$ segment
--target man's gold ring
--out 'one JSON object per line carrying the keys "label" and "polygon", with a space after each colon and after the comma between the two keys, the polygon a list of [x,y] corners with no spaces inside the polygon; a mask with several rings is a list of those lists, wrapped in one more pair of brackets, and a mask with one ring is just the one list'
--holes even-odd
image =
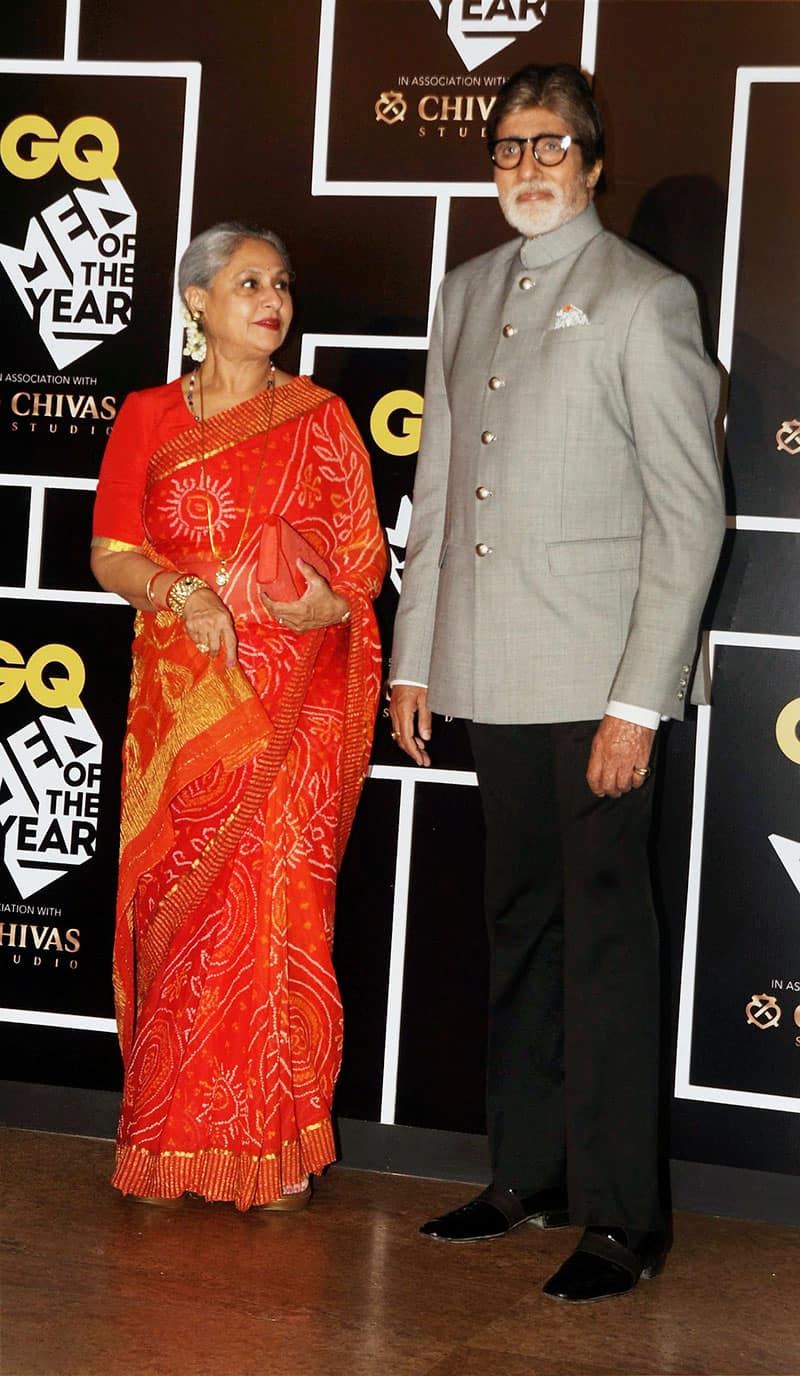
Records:
{"label": "man's gold ring", "polygon": [[392,731],[391,734],[391,738],[396,742],[399,738],[399,733],[396,731]]}
{"label": "man's gold ring", "polygon": [[208,654],[210,651],[210,646],[206,641],[196,642],[196,647],[198,651],[204,654]]}
{"label": "man's gold ring", "polygon": [[633,772],[643,778],[647,778],[651,774],[651,769],[648,767],[634,767]]}

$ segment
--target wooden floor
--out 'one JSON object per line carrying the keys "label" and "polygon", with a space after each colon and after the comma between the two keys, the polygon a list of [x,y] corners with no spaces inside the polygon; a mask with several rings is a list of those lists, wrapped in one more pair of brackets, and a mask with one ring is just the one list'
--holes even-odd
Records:
{"label": "wooden floor", "polygon": [[319,1183],[311,1210],[295,1216],[238,1215],[232,1206],[186,1201],[174,1212],[125,1201],[108,1186],[113,1146],[102,1141],[5,1130],[0,1136],[4,1156],[2,1376],[424,1376],[662,1376],[800,1374],[800,1236],[796,1230],[678,1215],[675,1246],[665,1274],[621,1300],[574,1309],[545,1300],[539,1288],[578,1234],[521,1228],[499,1242],[457,1247],[420,1238],[416,1226],[427,1216],[470,1197],[470,1187],[333,1168]]}

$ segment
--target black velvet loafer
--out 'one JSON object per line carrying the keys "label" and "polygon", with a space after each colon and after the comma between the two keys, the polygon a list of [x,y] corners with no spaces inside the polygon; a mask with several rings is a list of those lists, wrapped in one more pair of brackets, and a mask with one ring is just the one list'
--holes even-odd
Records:
{"label": "black velvet loafer", "polygon": [[562,1188],[547,1189],[528,1195],[522,1195],[513,1190],[506,1190],[490,1185],[482,1194],[465,1205],[425,1223],[419,1230],[423,1235],[447,1242],[467,1242],[493,1239],[502,1236],[524,1223],[532,1223],[541,1228],[556,1228],[568,1226],[569,1220],[566,1191]]}
{"label": "black velvet loafer", "polygon": [[638,1235],[638,1241],[631,1243],[624,1229],[587,1228],[578,1247],[543,1287],[543,1293],[552,1299],[568,1303],[587,1303],[621,1296],[631,1291],[641,1278],[651,1279],[663,1271],[669,1244],[664,1233],[651,1232]]}

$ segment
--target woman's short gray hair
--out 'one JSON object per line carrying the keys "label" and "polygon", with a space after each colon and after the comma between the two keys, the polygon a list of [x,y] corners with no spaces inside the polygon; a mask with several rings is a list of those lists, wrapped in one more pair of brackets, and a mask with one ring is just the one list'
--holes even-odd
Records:
{"label": "woman's short gray hair", "polygon": [[192,285],[207,289],[219,271],[225,267],[242,242],[249,240],[258,240],[271,244],[279,253],[287,272],[291,274],[291,265],[287,250],[282,240],[273,231],[249,226],[242,222],[228,221],[214,225],[193,238],[181,258],[178,270],[178,286],[181,297],[184,301],[187,288]]}

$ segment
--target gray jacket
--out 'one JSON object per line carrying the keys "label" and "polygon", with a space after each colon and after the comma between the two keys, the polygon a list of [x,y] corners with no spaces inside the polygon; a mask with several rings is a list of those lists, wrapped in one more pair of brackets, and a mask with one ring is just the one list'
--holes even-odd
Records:
{"label": "gray jacket", "polygon": [[724,528],[722,489],[713,433],[720,385],[717,370],[704,353],[695,296],[687,281],[603,228],[592,205],[561,228],[532,240],[516,240],[454,269],[442,282],[429,351],[422,441],[414,490],[413,513],[392,655],[392,678],[426,683],[433,710],[494,724],[597,719],[610,698],[682,717],[697,646],[699,620],[717,561]]}

